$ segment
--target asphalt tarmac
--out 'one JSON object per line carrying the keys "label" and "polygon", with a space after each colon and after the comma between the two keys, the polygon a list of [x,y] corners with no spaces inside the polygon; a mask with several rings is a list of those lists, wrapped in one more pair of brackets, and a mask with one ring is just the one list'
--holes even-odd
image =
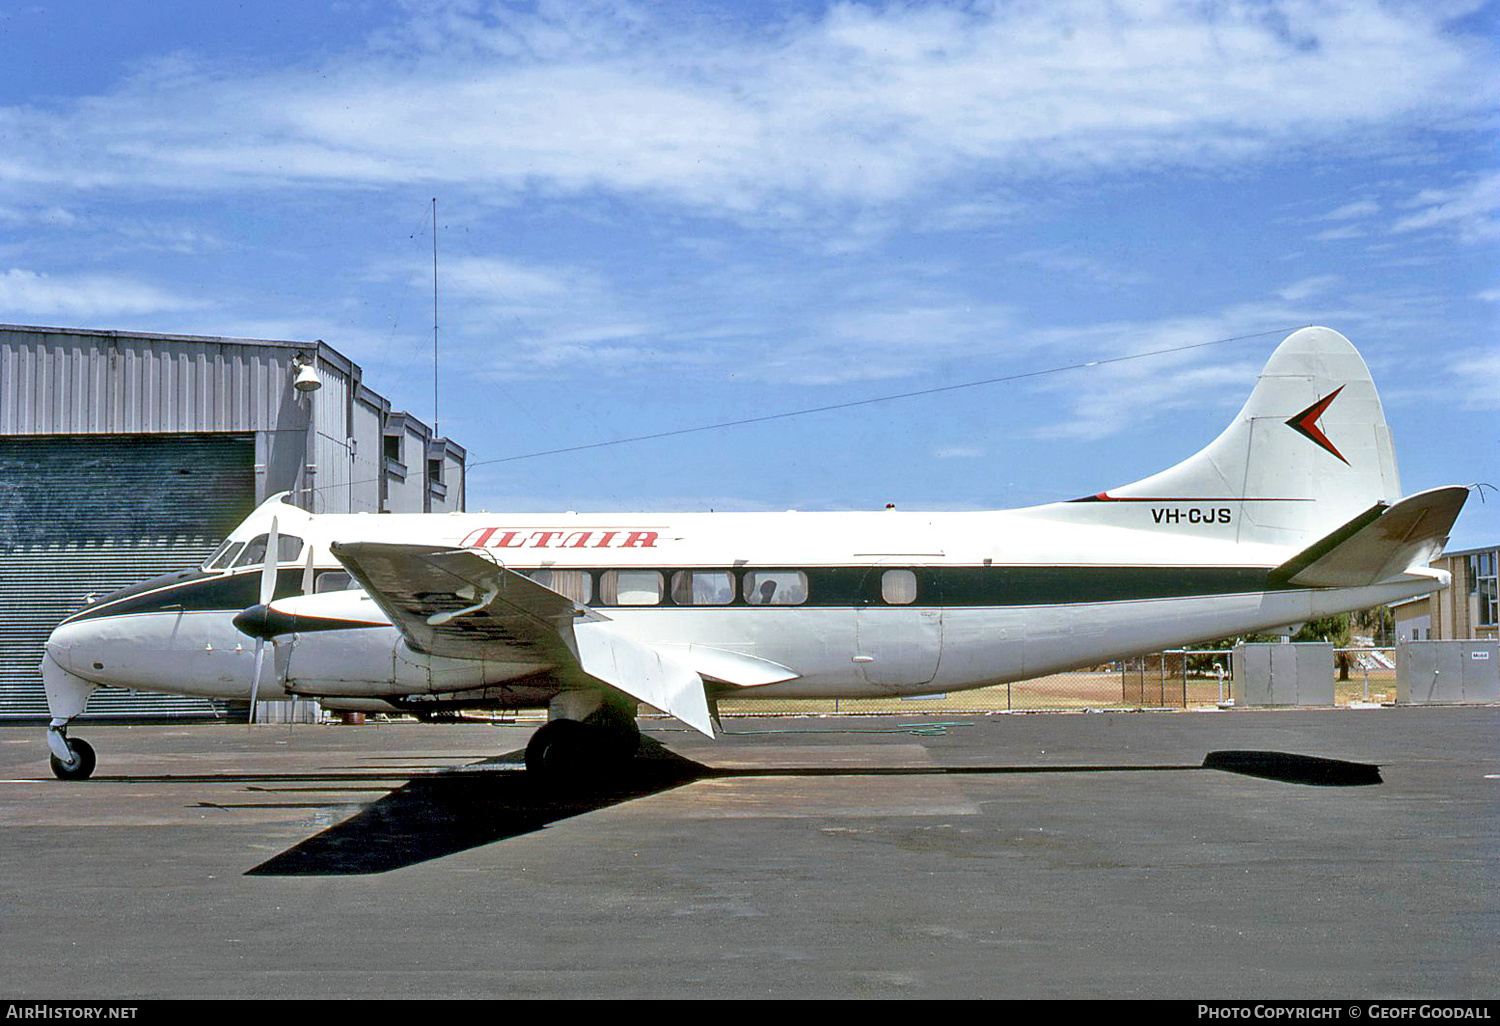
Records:
{"label": "asphalt tarmac", "polygon": [[1248,712],[734,719],[715,743],[664,720],[643,720],[647,739],[631,770],[586,793],[556,794],[534,785],[515,764],[532,726],[373,724],[364,726],[82,725],[73,730],[99,750],[98,775],[84,783],[52,779],[41,725],[0,727],[0,999],[280,998],[1021,997],[1122,998],[1497,998],[1500,987],[1500,707]]}

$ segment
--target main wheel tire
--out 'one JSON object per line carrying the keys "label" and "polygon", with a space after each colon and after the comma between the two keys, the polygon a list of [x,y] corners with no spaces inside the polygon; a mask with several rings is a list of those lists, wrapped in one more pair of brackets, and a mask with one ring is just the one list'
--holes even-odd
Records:
{"label": "main wheel tire", "polygon": [[69,739],[67,743],[74,757],[74,761],[71,766],[61,761],[54,755],[50,756],[51,769],[56,777],[63,780],[81,780],[88,779],[94,771],[96,764],[96,753],[90,744],[80,739]]}
{"label": "main wheel tire", "polygon": [[560,719],[548,722],[534,733],[526,748],[525,759],[528,773],[547,781],[565,781],[582,777],[589,767],[593,731],[580,721]]}
{"label": "main wheel tire", "polygon": [[639,728],[633,716],[612,717],[608,722],[586,722],[585,726],[589,727],[598,735],[595,741],[602,758],[615,765],[620,765],[632,759],[639,749],[641,737]]}

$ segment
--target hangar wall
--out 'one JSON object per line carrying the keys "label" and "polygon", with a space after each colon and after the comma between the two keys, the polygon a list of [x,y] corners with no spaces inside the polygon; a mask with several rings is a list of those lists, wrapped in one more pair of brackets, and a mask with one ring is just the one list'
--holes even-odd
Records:
{"label": "hangar wall", "polygon": [[[432,439],[430,429],[363,384],[361,368],[325,343],[0,325],[0,719],[46,715],[38,669],[47,633],[87,599],[155,575],[198,565],[248,512],[271,495],[287,490],[296,504],[313,512],[447,511],[464,509],[464,448],[446,439]],[[89,715],[224,715],[219,703],[101,689],[90,702]],[[385,442],[391,432],[422,437],[411,465],[402,467],[394,505]],[[294,383],[309,367],[318,387],[300,390]],[[431,466],[427,451],[442,452],[450,462]]]}

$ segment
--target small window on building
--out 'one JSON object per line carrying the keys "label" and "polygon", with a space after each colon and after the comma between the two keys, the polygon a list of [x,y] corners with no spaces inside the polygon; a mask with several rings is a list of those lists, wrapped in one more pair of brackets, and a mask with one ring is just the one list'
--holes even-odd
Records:
{"label": "small window on building", "polygon": [[710,571],[694,570],[675,572],[672,581],[672,600],[679,605],[727,605],[733,602],[735,597],[735,577],[730,571]]}
{"label": "small window on building", "polygon": [[747,571],[744,576],[745,601],[752,605],[798,605],[806,602],[808,595],[808,579],[803,571]]}
{"label": "small window on building", "polygon": [[387,461],[401,463],[401,444],[402,440],[399,435],[387,435],[383,437],[384,457]]}
{"label": "small window on building", "polygon": [[428,459],[427,464],[429,482],[439,484],[443,483],[443,461],[440,459]]}
{"label": "small window on building", "polygon": [[882,599],[888,604],[910,604],[915,601],[917,594],[917,578],[912,570],[888,570],[883,573],[881,580],[881,589]]}
{"label": "small window on building", "polygon": [[659,571],[637,570],[613,570],[603,573],[600,584],[600,598],[604,605],[621,606],[659,605],[663,595],[663,576]]}
{"label": "small window on building", "polygon": [[577,603],[586,604],[592,600],[592,575],[586,571],[548,569],[535,571],[528,574],[531,580]]}
{"label": "small window on building", "polygon": [[317,575],[314,590],[315,594],[352,590],[358,587],[353,581],[348,572],[339,570],[323,571]]}
{"label": "small window on building", "polygon": [[1486,552],[1470,556],[1468,561],[1469,591],[1474,603],[1474,625],[1489,627],[1500,625],[1500,574],[1497,574],[1496,552]]}

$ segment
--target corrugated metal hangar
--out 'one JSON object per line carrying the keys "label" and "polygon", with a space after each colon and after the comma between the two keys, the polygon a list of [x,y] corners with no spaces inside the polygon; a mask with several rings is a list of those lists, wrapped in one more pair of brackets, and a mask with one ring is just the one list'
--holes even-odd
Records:
{"label": "corrugated metal hangar", "polygon": [[[0,325],[0,719],[47,715],[38,665],[51,627],[95,595],[202,562],[234,526],[267,497],[287,490],[296,504],[313,512],[443,512],[463,509],[466,452],[364,385],[359,367],[325,343],[239,339],[27,326]],[[200,700],[100,689],[90,702],[89,716],[224,714],[222,706]]]}

